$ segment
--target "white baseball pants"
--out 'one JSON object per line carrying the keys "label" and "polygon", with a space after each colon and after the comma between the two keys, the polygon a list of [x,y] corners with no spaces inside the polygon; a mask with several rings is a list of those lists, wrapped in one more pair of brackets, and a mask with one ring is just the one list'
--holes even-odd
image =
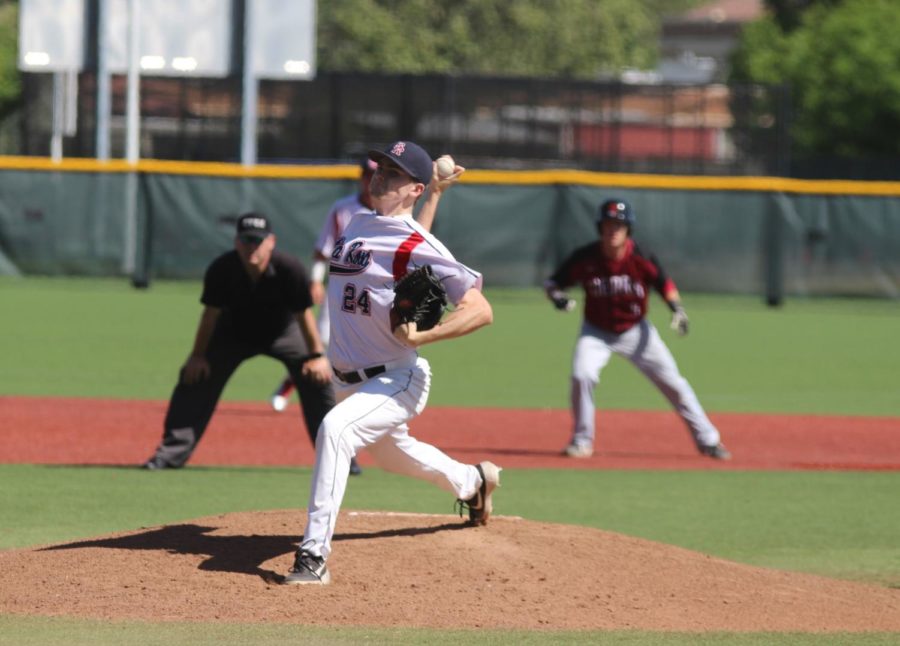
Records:
{"label": "white baseball pants", "polygon": [[600,373],[610,360],[613,352],[628,359],[661,391],[687,425],[695,442],[699,445],[714,446],[720,442],[720,434],[708,418],[691,386],[680,373],[673,356],[655,328],[646,318],[622,334],[605,331],[584,321],[574,350],[571,384],[571,404],[574,421],[573,444],[593,447],[595,436],[595,414],[594,391],[599,381]]}
{"label": "white baseball pants", "polygon": [[316,445],[316,458],[308,507],[308,520],[302,547],[314,555],[327,558],[331,551],[331,542],[338,514],[348,481],[350,461],[360,449],[367,449],[379,466],[388,471],[426,480],[464,500],[474,496],[482,481],[475,466],[461,463],[451,458],[435,447],[409,436],[407,423],[424,409],[430,389],[430,367],[426,360],[419,356],[414,365],[392,369],[356,384],[349,385],[334,379],[337,404],[325,417],[319,429]]}

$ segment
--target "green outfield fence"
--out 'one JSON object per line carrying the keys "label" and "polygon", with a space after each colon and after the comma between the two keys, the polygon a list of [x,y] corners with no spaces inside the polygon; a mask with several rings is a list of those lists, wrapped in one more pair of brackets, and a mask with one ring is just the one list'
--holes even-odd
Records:
{"label": "green outfield fence", "polygon": [[[759,294],[774,305],[786,296],[851,295],[897,298],[900,294],[900,182],[803,180],[768,177],[726,177],[619,174],[572,170],[471,170],[444,196],[434,230],[460,260],[483,272],[488,283],[497,286],[538,286],[567,253],[594,237],[593,217],[597,204],[612,195],[631,201],[637,215],[636,238],[646,250],[654,252],[684,291]],[[355,189],[358,168],[351,165],[274,166],[144,160],[133,166],[121,161],[0,157],[0,274],[39,275],[123,276],[144,287],[156,278],[199,278],[211,258],[231,246],[235,218],[243,211],[258,209],[271,217],[280,247],[308,259],[330,203]]]}

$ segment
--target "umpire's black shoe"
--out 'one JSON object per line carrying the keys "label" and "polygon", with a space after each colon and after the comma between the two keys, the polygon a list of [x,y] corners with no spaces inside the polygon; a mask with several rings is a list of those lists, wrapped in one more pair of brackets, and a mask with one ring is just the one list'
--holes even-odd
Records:
{"label": "umpire's black shoe", "polygon": [[714,445],[702,445],[698,446],[700,453],[705,456],[720,460],[732,460],[732,453],[721,443]]}
{"label": "umpire's black shoe", "polygon": [[468,509],[469,515],[469,523],[476,525],[485,525],[490,517],[492,510],[492,494],[495,488],[499,486],[501,468],[490,462],[485,461],[475,466],[482,479],[482,483],[475,495],[467,500],[457,500],[461,517],[464,509]]}
{"label": "umpire's black shoe", "polygon": [[285,577],[283,583],[287,585],[326,585],[330,583],[331,579],[330,574],[325,564],[325,559],[314,555],[302,549],[298,549],[295,556],[295,561],[293,566]]}
{"label": "umpire's black shoe", "polygon": [[157,456],[154,456],[141,465],[141,468],[147,470],[158,470],[170,468],[175,468],[168,463]]}
{"label": "umpire's black shoe", "polygon": [[362,470],[355,458],[352,458],[350,463],[349,472],[350,475],[362,475]]}

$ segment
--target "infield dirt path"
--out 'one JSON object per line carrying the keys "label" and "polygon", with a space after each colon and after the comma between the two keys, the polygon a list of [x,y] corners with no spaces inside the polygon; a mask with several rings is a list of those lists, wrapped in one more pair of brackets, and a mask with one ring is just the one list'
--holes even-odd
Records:
{"label": "infield dirt path", "polygon": [[[416,626],[441,628],[630,629],[694,631],[900,631],[900,590],[739,564],[668,545],[593,529],[498,516],[485,528],[464,527],[456,516],[344,511],[340,517],[330,566],[335,582],[326,588],[292,588],[278,583],[290,565],[303,510],[226,514],[64,544],[0,551],[0,613],[162,620],[215,620],[332,625]],[[527,411],[432,408],[414,422],[412,433],[468,463],[490,459],[508,468],[777,469],[900,469],[900,419],[738,415],[711,415],[736,458],[726,464],[697,456],[681,423],[672,412],[601,411],[598,418],[602,445],[594,459],[573,461],[559,455],[569,436],[566,411]],[[151,454],[161,432],[165,403],[115,400],[0,398],[0,462],[75,464],[137,464]],[[221,406],[191,464],[309,465],[314,456],[295,406],[279,415],[262,404],[225,404]]]}
{"label": "infield dirt path", "polygon": [[[900,470],[900,418],[711,414],[735,460],[725,463],[698,456],[680,419],[673,412],[603,411],[598,412],[598,451],[590,460],[571,460],[560,455],[569,438],[570,414],[564,410],[473,409],[430,407],[410,425],[415,437],[435,445],[462,462],[495,461],[507,468],[730,469],[825,469]],[[1,463],[110,464],[138,464],[151,455],[161,436],[166,402],[67,398],[0,397]],[[312,465],[315,456],[295,401],[285,413],[275,413],[264,403],[225,403],[221,404],[190,463],[197,465]],[[359,458],[363,465],[372,464],[364,451]]]}

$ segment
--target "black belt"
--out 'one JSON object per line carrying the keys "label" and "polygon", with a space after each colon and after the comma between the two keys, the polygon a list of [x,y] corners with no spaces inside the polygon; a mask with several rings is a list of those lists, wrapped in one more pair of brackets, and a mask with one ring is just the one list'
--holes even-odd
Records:
{"label": "black belt", "polygon": [[359,383],[364,380],[386,372],[386,367],[383,365],[378,365],[360,371],[342,372],[334,368],[333,370],[336,376],[342,381],[349,384],[354,384]]}

